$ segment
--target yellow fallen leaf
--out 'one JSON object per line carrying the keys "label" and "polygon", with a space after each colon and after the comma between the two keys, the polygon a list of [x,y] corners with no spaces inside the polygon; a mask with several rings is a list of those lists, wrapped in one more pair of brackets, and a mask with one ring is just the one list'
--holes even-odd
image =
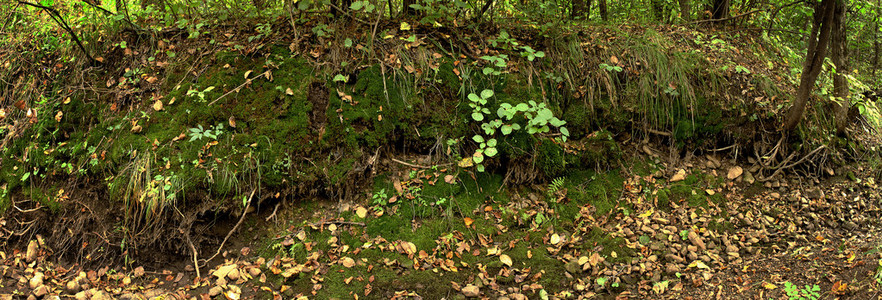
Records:
{"label": "yellow fallen leaf", "polygon": [[646,218],[652,215],[653,213],[653,209],[649,209],[649,210],[637,216],[640,218]]}
{"label": "yellow fallen leaf", "polygon": [[341,263],[344,267],[349,268],[355,266],[355,262],[352,258],[348,257],[344,257],[341,259]]}
{"label": "yellow fallen leaf", "polygon": [[556,233],[552,235],[550,239],[550,243],[553,245],[555,245],[559,243],[561,239],[560,240],[560,236]]}
{"label": "yellow fallen leaf", "polygon": [[510,267],[513,263],[512,259],[507,255],[506,254],[502,254],[501,256],[500,254],[500,261],[504,264]]}
{"label": "yellow fallen leaf", "polygon": [[359,206],[356,210],[356,215],[360,218],[365,218],[367,214],[367,209],[363,207]]}
{"label": "yellow fallen leaf", "polygon": [[694,268],[696,267],[700,269],[710,269],[705,263],[699,260],[695,260],[697,261],[694,261],[688,265],[688,268]]}
{"label": "yellow fallen leaf", "polygon": [[231,264],[229,265],[225,265],[220,267],[215,271],[211,274],[219,278],[224,278],[233,270],[237,268],[237,264]]}
{"label": "yellow fallen leaf", "polygon": [[400,25],[400,30],[404,31],[411,30],[411,26],[406,22],[401,22]]}
{"label": "yellow fallen leaf", "polygon": [[463,220],[466,227],[470,227],[473,224],[474,220],[469,217],[465,217]]}
{"label": "yellow fallen leaf", "polygon": [[763,283],[763,287],[769,290],[772,290],[777,288],[777,286],[771,283],[765,282]]}
{"label": "yellow fallen leaf", "polygon": [[245,71],[244,78],[247,79],[248,79],[249,75],[253,72],[250,70],[246,72]]}
{"label": "yellow fallen leaf", "polygon": [[63,117],[63,113],[64,112],[60,111],[55,115],[55,119],[57,122],[61,122],[61,121]]}
{"label": "yellow fallen leaf", "polygon": [[471,167],[473,166],[473,162],[471,157],[467,157],[458,162],[458,166],[462,168],[466,168]]}
{"label": "yellow fallen leaf", "polygon": [[163,105],[162,101],[158,100],[153,104],[153,107],[155,111],[159,111],[163,110]]}
{"label": "yellow fallen leaf", "polygon": [[71,102],[71,98],[69,97],[67,97],[63,102],[63,104],[69,104]]}
{"label": "yellow fallen leaf", "polygon": [[287,88],[286,90],[286,94],[289,95],[294,95],[294,91],[290,88]]}

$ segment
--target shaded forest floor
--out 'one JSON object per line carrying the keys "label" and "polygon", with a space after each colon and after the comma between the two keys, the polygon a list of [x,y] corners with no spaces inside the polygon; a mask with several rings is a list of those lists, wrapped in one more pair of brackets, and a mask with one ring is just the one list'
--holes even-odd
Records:
{"label": "shaded forest floor", "polygon": [[[580,178],[568,177],[560,187],[537,186],[497,192],[498,185],[476,187],[471,176],[448,177],[447,170],[411,168],[390,160],[384,163],[392,179],[379,185],[399,183],[394,174],[418,174],[419,178],[401,178],[402,193],[389,186],[388,195],[407,197],[407,189],[419,180],[427,186],[461,186],[467,191],[450,198],[457,208],[453,211],[420,214],[403,206],[390,206],[382,214],[365,203],[292,203],[251,217],[214,262],[196,278],[191,259],[178,256],[156,256],[149,266],[88,268],[55,260],[37,239],[26,249],[9,249],[3,253],[3,293],[14,295],[71,295],[78,299],[142,299],[165,295],[177,298],[290,299],[303,297],[324,299],[457,298],[470,297],[516,299],[592,297],[687,299],[795,299],[787,293],[792,283],[796,295],[811,299],[807,293],[814,287],[818,299],[878,299],[880,291],[878,270],[882,247],[879,228],[882,217],[881,188],[861,170],[848,170],[857,180],[835,177],[819,181],[814,177],[791,176],[770,183],[771,189],[747,184],[738,164],[712,156],[700,157],[684,162],[685,176],[667,174],[653,163],[654,157],[636,156],[629,170],[616,169]],[[619,184],[623,189],[609,189],[605,196],[617,201],[616,214],[597,214],[598,206],[570,199],[573,194]],[[651,195],[670,194],[666,203]]]}
{"label": "shaded forest floor", "polygon": [[[339,25],[334,36],[321,31],[220,27],[194,35],[185,28],[161,30],[148,39],[126,30],[105,41],[104,69],[86,67],[55,56],[43,57],[41,73],[27,78],[30,57],[14,51],[3,52],[4,70],[17,76],[10,89],[47,97],[3,104],[2,200],[9,213],[0,221],[5,239],[0,293],[12,298],[142,299],[155,297],[233,299],[488,298],[511,299],[579,298],[762,299],[828,298],[877,299],[882,285],[881,188],[877,185],[878,139],[871,120],[853,113],[850,140],[830,135],[824,102],[811,106],[804,126],[790,139],[781,139],[776,129],[796,77],[791,62],[767,60],[783,52],[774,43],[747,34],[735,38],[678,26],[576,27],[559,36],[540,34],[533,28],[484,28],[483,33],[385,24]],[[489,145],[474,138],[488,129],[474,114],[520,104],[539,110],[533,99],[547,104],[549,113],[566,121],[567,131],[554,124],[553,132],[498,134],[498,155],[481,156]],[[506,121],[527,125],[533,117],[519,116]],[[366,36],[379,27],[382,39]],[[49,85],[61,78],[71,85]]]}

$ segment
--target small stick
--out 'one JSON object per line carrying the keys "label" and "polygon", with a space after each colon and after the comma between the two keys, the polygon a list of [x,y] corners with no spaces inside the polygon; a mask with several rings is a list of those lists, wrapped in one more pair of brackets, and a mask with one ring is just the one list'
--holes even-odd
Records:
{"label": "small stick", "polygon": [[406,162],[393,158],[391,158],[392,161],[408,166],[416,168],[429,169],[433,167],[442,167],[452,165],[452,163],[443,164],[431,166],[428,166],[418,165]]}
{"label": "small stick", "polygon": [[362,222],[342,221],[336,221],[330,220],[332,221],[325,221],[314,223],[308,224],[312,227],[319,227],[321,226],[333,224],[338,225],[350,225],[367,226]]}
{"label": "small stick", "polygon": [[232,93],[240,91],[241,89],[242,88],[248,84],[250,84],[253,80],[258,78],[262,76],[266,76],[270,71],[271,70],[267,70],[259,75],[252,78],[247,79],[244,83],[219,97],[207,105],[209,106],[213,105],[216,102],[227,96]]}
{"label": "small stick", "polygon": [[200,266],[198,264],[198,254],[190,238],[189,231],[188,229],[188,232],[186,236],[187,240],[188,243],[192,253],[192,256],[194,265],[193,265],[196,272],[197,278],[201,278],[200,270]]}
{"label": "small stick", "polygon": [[271,215],[266,218],[265,221],[269,221],[271,219],[276,216],[277,211],[282,202],[280,200],[276,205]]}
{"label": "small stick", "polygon": [[249,197],[247,204],[243,210],[242,214],[238,222],[234,226],[227,234],[214,255],[204,261],[203,266],[204,266],[210,261],[220,254],[221,250],[232,234],[241,224],[243,222],[251,203],[251,199],[252,199],[257,189],[253,189]]}

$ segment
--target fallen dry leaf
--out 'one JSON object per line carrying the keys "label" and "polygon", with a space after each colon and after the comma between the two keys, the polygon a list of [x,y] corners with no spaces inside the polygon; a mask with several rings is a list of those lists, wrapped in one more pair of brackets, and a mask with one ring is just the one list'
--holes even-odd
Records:
{"label": "fallen dry leaf", "polygon": [[500,261],[504,264],[510,267],[512,266],[513,262],[511,258],[507,255],[505,254],[501,254],[500,257]]}
{"label": "fallen dry leaf", "polygon": [[360,206],[355,210],[356,214],[358,217],[363,219],[364,218],[367,216],[367,209],[361,206]]}

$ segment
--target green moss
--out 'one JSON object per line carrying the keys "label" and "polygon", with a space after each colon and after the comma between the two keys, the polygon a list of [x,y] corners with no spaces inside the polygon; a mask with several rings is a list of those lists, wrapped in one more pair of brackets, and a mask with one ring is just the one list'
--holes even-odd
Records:
{"label": "green moss", "polygon": [[555,178],[560,176],[566,171],[566,154],[561,146],[549,140],[542,140],[537,147],[535,164],[547,178]]}
{"label": "green moss", "polygon": [[602,173],[591,170],[577,170],[569,172],[567,182],[568,196],[572,201],[573,205],[578,206],[589,204],[595,207],[597,216],[604,216],[609,213],[618,205],[624,208],[630,208],[630,204],[626,203],[619,203],[619,196],[623,187],[624,179],[617,170],[609,171]]}

